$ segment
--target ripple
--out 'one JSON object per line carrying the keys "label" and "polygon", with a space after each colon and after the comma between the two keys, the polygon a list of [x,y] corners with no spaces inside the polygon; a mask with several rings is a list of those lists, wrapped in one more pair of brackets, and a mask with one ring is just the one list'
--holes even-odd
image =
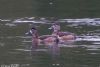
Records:
{"label": "ripple", "polygon": [[30,51],[32,50],[22,49],[15,49],[13,50],[20,51]]}
{"label": "ripple", "polygon": [[78,47],[78,45],[70,45],[60,44],[57,46],[62,47]]}
{"label": "ripple", "polygon": [[0,21],[7,21],[5,22],[10,21],[12,20],[9,19],[0,19]]}
{"label": "ripple", "polygon": [[15,37],[22,38],[27,38],[25,39],[30,38],[32,37],[30,36],[17,36]]}
{"label": "ripple", "polygon": [[92,44],[100,45],[100,42],[95,42]]}
{"label": "ripple", "polygon": [[86,50],[93,51],[98,51],[96,50],[100,51],[100,49],[88,49]]}
{"label": "ripple", "polygon": [[33,51],[49,51],[46,49],[39,49],[33,50],[21,49],[15,49],[13,50],[20,51],[28,52]]}
{"label": "ripple", "polygon": [[[75,26],[78,25],[76,26],[83,25],[89,25],[96,26],[100,26],[100,18],[91,18],[93,19],[89,18],[81,18],[79,19],[59,19],[60,22],[66,22],[71,24],[75,24]],[[97,19],[98,19],[98,20],[97,21]]]}
{"label": "ripple", "polygon": [[100,45],[88,45],[84,46],[87,47],[89,49],[99,49],[100,47]]}
{"label": "ripple", "polygon": [[24,42],[33,42],[31,41],[21,41]]}
{"label": "ripple", "polygon": [[35,17],[27,17],[23,18],[15,19],[15,20],[11,22],[14,23],[46,23],[45,17],[44,19],[41,18],[37,20],[35,20]]}
{"label": "ripple", "polygon": [[100,37],[98,36],[77,36],[76,41],[100,41]]}
{"label": "ripple", "polygon": [[12,27],[17,25],[11,23],[7,23],[4,25]]}
{"label": "ripple", "polygon": [[[81,18],[77,19],[79,18],[75,19],[66,19],[68,18],[64,19],[62,19],[64,18],[60,19],[55,20],[59,22],[63,23],[61,22],[68,23],[68,25],[73,26],[87,25],[88,25],[91,26],[89,25],[96,26],[100,26],[100,18]],[[44,23],[50,22],[53,20],[49,18],[50,19],[42,17],[38,18],[34,17],[23,17],[21,18],[17,18],[13,19],[13,22],[12,19],[0,19],[0,21],[6,21],[4,22],[12,21],[12,23],[41,23],[46,24]],[[53,2],[49,3],[52,4],[52,3]]]}

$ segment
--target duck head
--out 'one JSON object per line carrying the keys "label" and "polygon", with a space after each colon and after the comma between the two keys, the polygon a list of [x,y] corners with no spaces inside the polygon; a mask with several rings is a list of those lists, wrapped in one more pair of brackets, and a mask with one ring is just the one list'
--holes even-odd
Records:
{"label": "duck head", "polygon": [[26,33],[24,34],[28,35],[33,36],[31,35],[37,33],[37,29],[34,27],[33,27]]}
{"label": "duck head", "polygon": [[53,23],[51,27],[47,29],[49,29],[53,30],[53,31],[52,35],[56,35],[60,30],[60,26],[59,23]]}

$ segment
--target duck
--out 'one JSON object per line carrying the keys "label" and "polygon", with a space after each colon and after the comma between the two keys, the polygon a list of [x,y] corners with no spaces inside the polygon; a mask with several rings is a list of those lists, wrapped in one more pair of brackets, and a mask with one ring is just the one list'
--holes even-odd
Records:
{"label": "duck", "polygon": [[39,44],[41,44],[41,43],[47,46],[50,45],[58,45],[59,40],[58,40],[57,36],[53,35],[45,35],[39,36],[38,29],[37,31],[36,27],[32,27],[26,34],[27,35],[31,35],[32,37],[32,49],[36,48],[34,49],[38,48]]}
{"label": "duck", "polygon": [[53,23],[51,27],[47,29],[52,29],[53,31],[51,35],[57,36],[60,42],[66,42],[71,41],[76,39],[76,35],[73,33],[69,32],[61,31],[61,27],[59,23],[55,22],[56,23]]}

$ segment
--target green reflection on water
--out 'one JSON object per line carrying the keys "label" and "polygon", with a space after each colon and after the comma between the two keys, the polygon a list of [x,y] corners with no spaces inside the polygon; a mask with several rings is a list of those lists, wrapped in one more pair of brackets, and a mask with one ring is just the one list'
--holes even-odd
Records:
{"label": "green reflection on water", "polygon": [[20,17],[30,16],[41,17],[39,16],[46,17],[59,17],[63,18],[61,17],[66,18],[75,18],[79,17],[77,18],[86,17],[100,17],[100,7],[99,9],[100,3],[99,5],[100,1],[98,0],[80,0],[82,1],[78,0],[25,0],[27,1],[21,0],[8,0],[10,1],[4,0],[0,0],[0,16],[5,17],[15,17],[22,16]]}

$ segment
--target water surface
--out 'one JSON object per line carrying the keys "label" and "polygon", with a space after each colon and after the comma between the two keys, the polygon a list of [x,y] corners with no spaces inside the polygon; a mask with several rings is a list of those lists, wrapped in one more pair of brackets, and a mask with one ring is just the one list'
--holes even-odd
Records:
{"label": "water surface", "polygon": [[21,67],[41,67],[39,66],[46,67],[51,67],[55,66],[64,67],[99,67],[100,63],[100,27],[99,18],[89,18],[71,19],[59,19],[55,20],[58,21],[60,23],[62,31],[68,31],[76,34],[77,36],[77,37],[74,43],[60,44],[58,45],[60,46],[51,46],[47,47],[42,45],[39,46],[39,48],[31,53],[31,36],[26,36],[25,33],[34,25],[36,26],[39,32],[39,35],[43,35],[50,34],[53,32],[50,30],[48,30],[52,23],[50,17],[49,19],[47,18],[25,17],[17,18],[17,17],[15,18],[1,18],[0,23],[0,63],[1,65],[5,64],[6,65],[15,64],[19,64],[20,66]]}

